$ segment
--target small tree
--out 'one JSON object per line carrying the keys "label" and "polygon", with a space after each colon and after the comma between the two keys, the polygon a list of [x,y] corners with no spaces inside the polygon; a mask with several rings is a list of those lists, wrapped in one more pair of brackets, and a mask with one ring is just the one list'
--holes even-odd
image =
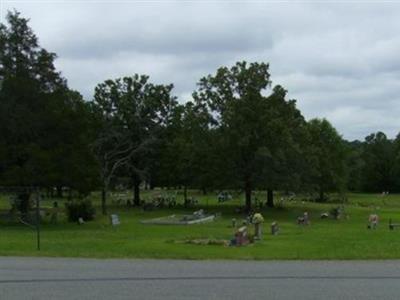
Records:
{"label": "small tree", "polygon": [[130,158],[136,149],[125,137],[124,135],[113,130],[107,130],[102,136],[97,139],[93,145],[94,153],[98,160],[100,167],[100,177],[102,184],[102,197],[101,195],[102,212],[104,216],[107,212],[106,205],[107,195],[111,182],[117,170],[127,164]]}

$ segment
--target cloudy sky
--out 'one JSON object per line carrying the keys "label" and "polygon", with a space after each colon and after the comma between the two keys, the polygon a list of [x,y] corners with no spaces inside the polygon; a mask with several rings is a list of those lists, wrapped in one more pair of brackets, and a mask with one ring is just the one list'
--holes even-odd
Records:
{"label": "cloudy sky", "polygon": [[199,78],[215,71],[219,66],[228,66],[239,60],[270,62],[272,84],[280,84],[289,90],[289,96],[295,99],[306,118],[326,117],[346,139],[362,139],[371,132],[383,131],[390,137],[394,137],[400,130],[400,2],[390,1],[341,1],[337,2],[313,1],[242,1],[74,1],[16,1],[0,0],[2,23],[7,10],[15,8],[31,20],[30,24],[39,38],[41,46],[58,54],[56,65],[68,80],[70,87],[78,90],[88,99],[92,98],[94,86],[103,80],[138,73],[148,74],[156,83],[175,83],[175,93],[182,102],[189,100]]}

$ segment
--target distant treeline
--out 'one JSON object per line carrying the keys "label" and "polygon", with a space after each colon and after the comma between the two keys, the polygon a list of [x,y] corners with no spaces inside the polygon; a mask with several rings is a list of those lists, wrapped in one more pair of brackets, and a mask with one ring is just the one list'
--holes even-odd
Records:
{"label": "distant treeline", "polygon": [[242,190],[245,196],[247,209],[251,207],[253,190],[259,189],[268,190],[268,206],[273,206],[273,190],[314,192],[317,201],[326,201],[328,192],[343,192],[347,190],[375,192],[400,191],[399,168],[400,139],[390,140],[381,132],[369,135],[364,141],[346,142],[326,119],[315,119],[306,121],[296,106],[296,100],[287,99],[287,91],[280,85],[272,86],[268,64],[239,62],[231,67],[221,67],[213,74],[200,79],[191,101],[179,105],[173,93],[173,85],[152,84],[148,76],[135,74],[131,76],[99,83],[95,89],[93,99],[84,100],[79,93],[68,88],[67,82],[53,66],[56,55],[40,47],[37,38],[28,25],[28,20],[21,17],[18,12],[10,12],[6,18],[7,24],[0,25],[0,186],[33,186],[51,190],[67,187],[84,195],[94,190],[102,190],[103,212],[106,213],[107,191],[121,185],[134,191],[134,205],[140,205],[140,186],[145,183],[151,187],[182,187],[185,195],[188,188],[200,189],[204,191],[228,189]]}

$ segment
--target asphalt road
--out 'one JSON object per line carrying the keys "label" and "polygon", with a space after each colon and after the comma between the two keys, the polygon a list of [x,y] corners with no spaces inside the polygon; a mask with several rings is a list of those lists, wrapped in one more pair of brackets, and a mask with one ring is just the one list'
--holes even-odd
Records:
{"label": "asphalt road", "polygon": [[193,261],[171,260],[106,260],[88,259],[0,257],[0,300],[16,299],[20,300],[27,299],[97,299],[267,299],[400,299],[400,261],[229,261]]}

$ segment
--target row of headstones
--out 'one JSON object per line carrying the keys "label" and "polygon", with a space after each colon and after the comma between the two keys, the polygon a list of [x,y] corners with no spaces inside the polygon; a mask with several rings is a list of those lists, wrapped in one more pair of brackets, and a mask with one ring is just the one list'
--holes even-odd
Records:
{"label": "row of headstones", "polygon": [[[372,214],[369,216],[367,228],[370,229],[376,229],[379,222],[379,216],[376,214]],[[309,215],[306,211],[302,216],[297,218],[297,224],[302,225],[310,225]],[[118,214],[110,214],[110,224],[113,226],[117,226],[121,224]],[[279,232],[279,225],[275,220],[270,226],[272,235],[277,235]],[[262,234],[261,231],[261,222],[255,222],[255,236],[260,239]],[[390,218],[389,223],[389,229],[392,230],[397,227],[400,227],[400,224],[395,223],[394,224]],[[234,217],[232,220],[232,227],[235,228],[237,227],[237,221]],[[244,220],[242,228],[252,223],[248,220]],[[86,222],[80,217],[78,220],[78,224],[82,225]]]}

